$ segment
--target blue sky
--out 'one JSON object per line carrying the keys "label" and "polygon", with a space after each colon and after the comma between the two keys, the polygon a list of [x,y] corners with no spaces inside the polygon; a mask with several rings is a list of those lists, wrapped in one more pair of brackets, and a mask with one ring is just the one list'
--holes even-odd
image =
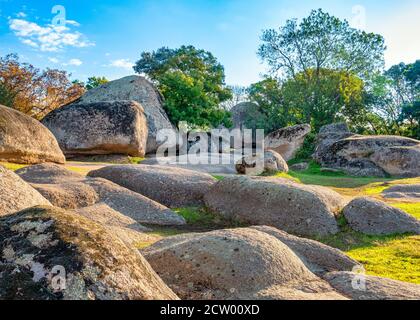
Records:
{"label": "blue sky", "polygon": [[[361,0],[357,1],[309,0],[298,1],[280,0],[103,0],[62,0],[58,1],[38,0],[27,1],[13,0],[0,0],[0,56],[16,51],[23,60],[42,68],[48,67],[64,69],[72,73],[73,78],[84,80],[93,75],[115,79],[133,73],[131,66],[139,57],[141,52],[153,50],[162,46],[177,47],[183,44],[189,44],[211,51],[225,67],[228,85],[248,85],[259,80],[266,69],[256,55],[262,29],[277,28],[290,18],[301,18],[307,16],[311,9],[321,8],[365,30],[382,34],[387,41],[386,66],[401,62],[412,62],[420,58],[420,0]],[[52,7],[62,5],[66,12],[66,25],[60,27],[52,20],[58,15],[52,13]]]}

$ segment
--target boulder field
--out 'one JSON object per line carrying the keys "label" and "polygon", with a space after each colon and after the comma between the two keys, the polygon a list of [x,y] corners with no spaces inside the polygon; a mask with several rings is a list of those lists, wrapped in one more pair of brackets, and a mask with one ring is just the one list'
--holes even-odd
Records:
{"label": "boulder field", "polygon": [[321,128],[317,138],[317,145],[314,158],[324,167],[343,170],[349,174],[357,176],[383,176],[387,175],[406,177],[413,177],[420,176],[420,141],[400,136],[362,136],[351,133],[346,125],[342,123],[329,125]]}
{"label": "boulder field", "polygon": [[[271,227],[261,226],[259,227],[219,230],[205,233],[180,235],[166,238],[142,250],[142,254],[170,288],[182,299],[216,300],[225,299],[313,300],[344,299],[367,300],[409,299],[416,300],[420,298],[420,285],[412,284],[383,278],[357,274],[351,271],[361,268],[359,264],[346,256],[338,250],[314,241],[296,237]],[[364,287],[356,287],[357,279],[363,279]]]}
{"label": "boulder field", "polygon": [[208,193],[211,187],[217,180],[208,174],[185,169],[155,165],[117,165],[106,167],[89,172],[89,177],[103,178],[111,181],[125,188],[132,190],[171,208],[176,208],[192,206],[199,206],[203,205],[203,196]]}
{"label": "boulder field", "polygon": [[120,186],[107,180],[98,178],[87,178],[77,173],[69,171],[62,167],[52,164],[42,164],[21,169],[16,172],[24,180],[29,183],[36,189],[54,205],[66,209],[78,209],[90,206],[99,203],[103,203],[120,213],[127,216],[140,223],[159,225],[180,225],[185,224],[185,220],[174,212],[163,205],[150,199],[143,195]]}
{"label": "boulder field", "polygon": [[333,290],[327,282],[319,278],[309,270],[293,251],[276,238],[257,230],[244,228],[231,230],[221,230],[200,234],[189,234],[170,237],[160,241],[142,251],[144,256],[154,269],[181,299],[197,299],[201,300],[234,299],[345,299],[345,297]]}
{"label": "boulder field", "polygon": [[0,161],[28,164],[34,164],[46,162],[53,162],[62,164],[65,162],[65,158],[53,134],[44,126],[38,121],[16,110],[0,105]]}

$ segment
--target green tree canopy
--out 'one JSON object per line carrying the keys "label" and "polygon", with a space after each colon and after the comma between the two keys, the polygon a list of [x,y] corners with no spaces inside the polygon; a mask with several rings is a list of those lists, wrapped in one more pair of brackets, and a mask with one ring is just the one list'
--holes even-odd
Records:
{"label": "green tree canopy", "polygon": [[225,84],[224,68],[211,53],[191,46],[183,46],[177,49],[161,48],[153,52],[143,52],[140,59],[133,68],[138,74],[145,74],[154,81],[165,98],[165,109],[172,122],[177,125],[181,121],[187,121],[191,126],[208,127],[216,127],[220,125],[231,126],[230,114],[221,107],[222,103],[232,98],[231,90]]}
{"label": "green tree canopy", "polygon": [[[363,121],[362,117],[366,114],[365,103],[366,96],[363,81],[353,74],[343,71],[335,71],[322,68],[317,76],[315,70],[308,70],[307,73],[301,72],[294,77],[281,84],[277,80],[269,78],[250,87],[249,94],[251,101],[256,103],[264,116],[259,122],[260,127],[270,132],[283,127],[299,123],[309,123],[316,129],[333,122],[346,120],[354,127]],[[316,76],[317,82],[312,80]]]}
{"label": "green tree canopy", "polygon": [[259,49],[259,56],[267,63],[274,74],[280,73],[285,76],[295,78],[301,71],[309,78],[308,70],[313,70],[317,73],[322,69],[340,70],[353,73],[362,78],[367,77],[370,73],[382,69],[384,60],[383,55],[385,48],[383,36],[351,28],[347,21],[343,21],[320,10],[315,10],[299,24],[296,19],[287,21],[285,25],[278,30],[270,29],[264,31],[261,38],[263,42]]}
{"label": "green tree canopy", "polygon": [[108,82],[110,81],[107,78],[103,77],[98,77],[94,76],[89,78],[85,86],[86,89],[89,90],[90,90]]}

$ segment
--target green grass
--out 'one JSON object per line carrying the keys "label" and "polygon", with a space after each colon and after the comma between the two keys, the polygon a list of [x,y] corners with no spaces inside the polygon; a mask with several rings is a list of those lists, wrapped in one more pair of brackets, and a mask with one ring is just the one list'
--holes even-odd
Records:
{"label": "green grass", "polygon": [[19,164],[4,162],[0,162],[0,166],[1,165],[7,169],[14,171],[18,170],[27,166],[28,165]]}
{"label": "green grass", "polygon": [[392,206],[400,209],[406,212],[411,215],[420,220],[420,203],[406,203],[398,202],[394,202],[392,203],[388,203]]}
{"label": "green grass", "polygon": [[208,212],[208,211],[202,208],[179,208],[174,210],[174,211],[180,215],[185,219],[187,223],[191,225],[195,225],[199,224],[205,226],[214,224],[215,222],[216,217]]}
{"label": "green grass", "polygon": [[350,257],[363,264],[367,274],[420,284],[420,236],[403,235],[383,236],[370,236],[359,233],[352,230],[346,226],[342,226],[342,231],[335,235],[323,238],[315,239],[321,242],[344,251]]}
{"label": "green grass", "polygon": [[373,183],[380,182],[396,180],[391,178],[375,177],[356,177],[347,175],[343,172],[322,171],[321,166],[314,162],[310,162],[309,168],[304,171],[290,171],[288,175],[298,181],[304,184],[320,185],[323,186],[339,188],[356,188],[365,186]]}
{"label": "green grass", "polygon": [[212,175],[216,180],[220,181],[224,179],[226,177],[224,176],[216,175]]}
{"label": "green grass", "polygon": [[144,162],[145,158],[139,157],[133,157],[129,156],[128,159],[129,163],[134,164],[140,164],[143,160]]}

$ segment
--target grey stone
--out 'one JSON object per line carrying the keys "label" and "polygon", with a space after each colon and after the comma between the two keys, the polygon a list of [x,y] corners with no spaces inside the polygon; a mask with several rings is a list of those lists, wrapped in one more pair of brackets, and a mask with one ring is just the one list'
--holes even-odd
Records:
{"label": "grey stone", "polygon": [[303,145],[305,138],[311,131],[311,126],[307,124],[298,125],[281,129],[269,134],[265,139],[265,148],[273,150],[279,153],[284,159],[284,160],[288,161],[294,158],[297,152]]}
{"label": "grey stone", "polygon": [[385,203],[372,198],[365,197],[361,197],[353,200],[344,208],[343,213],[350,227],[355,230],[370,235],[386,235],[410,233],[420,234],[420,222],[412,216],[397,208],[391,207]]}
{"label": "grey stone", "polygon": [[[117,237],[100,225],[77,214],[53,207],[34,207],[0,219],[0,291],[0,299],[15,300],[134,300],[168,300],[179,299],[156,274],[144,258],[134,249],[127,246]],[[56,278],[60,275],[65,277],[65,287],[53,287],[59,283]]]}
{"label": "grey stone", "polygon": [[90,103],[106,101],[133,100],[141,104],[143,108],[147,119],[148,135],[146,153],[154,153],[164,141],[157,140],[157,134],[160,129],[175,129],[163,108],[163,98],[159,92],[151,82],[140,76],[133,75],[109,82],[101,86],[88,91],[76,103]]}
{"label": "grey stone", "polygon": [[179,168],[154,165],[117,165],[102,168],[98,170],[90,171],[89,177],[100,177],[111,181],[133,191],[148,197],[171,208],[176,208],[192,206],[199,206],[203,204],[203,197],[217,180],[208,174],[198,172]]}
{"label": "grey stone", "polygon": [[284,243],[265,233],[247,228],[229,230],[221,230],[198,234],[188,234],[171,237],[162,240],[143,250],[142,253],[154,269],[181,299],[215,300],[220,299],[274,299],[278,300],[287,299],[344,299],[341,295],[336,293],[328,284],[310,272],[298,257]]}
{"label": "grey stone", "polygon": [[16,110],[0,105],[0,161],[28,164],[33,164],[46,162],[65,163],[65,158],[53,134],[44,126],[38,121]]}
{"label": "grey stone", "polygon": [[134,101],[113,101],[111,102],[79,103],[71,104],[53,111],[46,116],[42,121],[45,126],[51,130],[57,139],[61,148],[68,157],[79,155],[124,154],[139,157],[145,156],[146,150],[146,143],[148,134],[148,130],[142,106]]}
{"label": "grey stone", "polygon": [[[328,281],[337,291],[353,300],[420,300],[420,285],[393,280],[374,276],[364,275],[348,272],[332,272],[324,276],[324,279]],[[363,280],[363,285],[358,280]]]}
{"label": "grey stone", "polygon": [[339,194],[327,188],[322,187],[299,184],[289,180],[278,178],[238,176],[239,177],[227,177],[216,183],[205,196],[205,203],[210,210],[227,218],[251,224],[272,226],[292,234],[306,236],[317,236],[334,234],[339,231],[335,217],[341,210],[344,205],[344,200]]}

